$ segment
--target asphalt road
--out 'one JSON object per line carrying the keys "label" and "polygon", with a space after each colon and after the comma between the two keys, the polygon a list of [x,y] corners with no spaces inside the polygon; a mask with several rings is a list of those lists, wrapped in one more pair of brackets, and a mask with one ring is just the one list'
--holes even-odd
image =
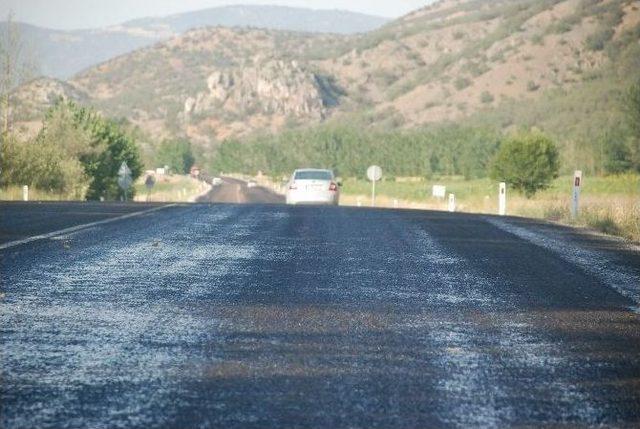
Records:
{"label": "asphalt road", "polygon": [[244,204],[248,203],[263,204],[282,204],[286,202],[284,196],[276,194],[265,188],[258,186],[251,188],[247,187],[247,182],[241,180],[225,177],[224,176],[222,185],[214,186],[207,195],[199,199],[198,202],[213,203],[227,203]]}
{"label": "asphalt road", "polygon": [[115,203],[81,202],[5,202],[0,202],[0,244],[1,244],[80,225],[108,220],[161,206],[160,204]]}
{"label": "asphalt road", "polygon": [[0,428],[132,427],[387,428],[465,427],[638,427],[640,423],[640,250],[620,242],[528,220],[433,212],[262,205],[203,204],[171,207],[63,235],[1,250],[0,363]]}

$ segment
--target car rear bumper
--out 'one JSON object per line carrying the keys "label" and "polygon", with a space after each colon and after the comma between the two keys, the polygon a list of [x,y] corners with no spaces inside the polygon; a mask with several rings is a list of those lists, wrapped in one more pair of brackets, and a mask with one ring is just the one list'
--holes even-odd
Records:
{"label": "car rear bumper", "polygon": [[339,199],[339,195],[337,194],[315,195],[313,196],[302,195],[298,196],[294,194],[293,195],[289,194],[286,198],[287,204],[292,205],[338,205]]}

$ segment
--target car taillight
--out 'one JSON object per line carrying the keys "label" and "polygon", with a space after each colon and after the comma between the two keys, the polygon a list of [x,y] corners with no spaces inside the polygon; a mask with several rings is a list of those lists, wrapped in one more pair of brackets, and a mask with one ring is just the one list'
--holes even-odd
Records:
{"label": "car taillight", "polygon": [[334,191],[334,192],[338,190],[338,187],[336,183],[331,183],[329,189],[329,191]]}

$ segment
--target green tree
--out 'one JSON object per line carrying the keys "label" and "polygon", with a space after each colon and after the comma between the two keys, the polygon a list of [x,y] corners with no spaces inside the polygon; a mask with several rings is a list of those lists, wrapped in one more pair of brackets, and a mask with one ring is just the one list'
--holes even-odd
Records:
{"label": "green tree", "polygon": [[[124,195],[117,182],[117,173],[122,163],[126,162],[132,173],[132,177],[134,181],[142,174],[143,168],[139,152],[134,140],[120,129],[118,125],[112,121],[99,118],[91,126],[95,146],[103,146],[104,150],[96,154],[83,157],[82,161],[87,172],[93,179],[87,194],[87,199],[96,200],[102,197],[108,200],[118,199]],[[133,190],[129,190],[128,195],[133,196]]]}
{"label": "green tree", "polygon": [[628,139],[627,150],[629,153],[629,161],[631,165],[636,171],[640,172],[640,78],[630,88],[627,93],[625,106],[629,125],[632,131],[632,136]]}
{"label": "green tree", "polygon": [[499,150],[490,167],[490,175],[492,179],[506,182],[513,188],[523,193],[528,198],[532,197],[536,192],[548,188],[552,180],[558,177],[559,171],[559,152],[553,141],[541,133],[535,132],[527,132],[510,136],[503,141]]}
{"label": "green tree", "polygon": [[183,139],[178,139],[174,140],[164,140],[158,149],[157,156],[157,161],[159,165],[168,165],[171,169],[171,170],[181,174],[185,174],[189,173],[191,168],[195,162],[195,156],[194,156],[190,141]]}
{"label": "green tree", "polygon": [[96,200],[102,197],[108,200],[118,199],[124,194],[117,184],[117,173],[122,163],[126,161],[132,172],[132,179],[137,179],[142,173],[143,169],[138,148],[133,138],[125,132],[117,122],[103,118],[91,109],[80,107],[71,102],[60,101],[47,111],[42,129],[35,141],[43,148],[55,146],[56,150],[66,160],[77,160],[83,168],[87,183],[86,198],[90,200]]}

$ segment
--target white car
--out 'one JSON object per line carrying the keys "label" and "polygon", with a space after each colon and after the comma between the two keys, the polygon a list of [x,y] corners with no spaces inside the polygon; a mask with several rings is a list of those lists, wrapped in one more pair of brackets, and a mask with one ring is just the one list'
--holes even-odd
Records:
{"label": "white car", "polygon": [[222,178],[216,177],[212,179],[212,185],[215,186],[221,185],[223,182]]}
{"label": "white car", "polygon": [[249,182],[248,180],[247,187],[250,188],[254,188],[258,185],[257,184],[254,180],[250,180]]}
{"label": "white car", "polygon": [[286,202],[291,205],[304,204],[315,204],[338,205],[340,192],[339,188],[339,184],[331,170],[314,169],[300,169],[295,171],[288,182],[286,194]]}

